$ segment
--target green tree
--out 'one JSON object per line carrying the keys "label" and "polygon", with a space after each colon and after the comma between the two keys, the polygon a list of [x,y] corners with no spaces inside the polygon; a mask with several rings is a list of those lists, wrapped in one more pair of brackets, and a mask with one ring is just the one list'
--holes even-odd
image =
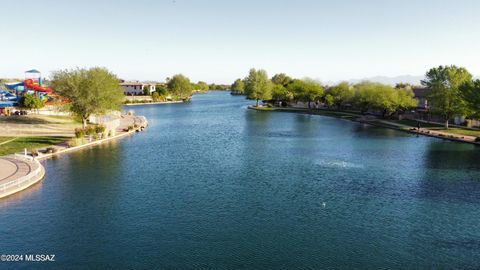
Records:
{"label": "green tree", "polygon": [[78,117],[82,119],[83,127],[86,128],[88,118],[93,114],[103,114],[111,110],[119,110],[124,99],[122,88],[120,87],[118,78],[105,68],[95,67],[88,69],[81,69],[61,70],[53,72],[51,85],[59,95],[66,97],[70,101],[69,110]]}
{"label": "green tree", "polygon": [[412,87],[413,86],[409,83],[396,83],[395,87],[393,88],[398,89],[409,89],[407,88],[411,89]]}
{"label": "green tree", "polygon": [[293,95],[287,88],[280,84],[274,84],[272,88],[272,99],[276,101],[289,101],[293,100]]}
{"label": "green tree", "polygon": [[396,91],[396,112],[399,113],[403,113],[408,110],[416,107],[417,105],[417,101],[414,97],[414,94],[410,87],[406,87],[408,88],[398,89]]}
{"label": "green tree", "polygon": [[26,108],[31,110],[33,109],[37,110],[37,111],[45,106],[45,102],[41,98],[36,95],[25,94],[24,97],[23,95],[19,101],[20,108],[21,107]]}
{"label": "green tree", "polygon": [[328,107],[330,107],[334,105],[334,97],[330,94],[326,94],[324,98],[325,105]]}
{"label": "green tree", "polygon": [[331,95],[333,96],[334,104],[338,109],[341,109],[344,104],[348,102],[350,102],[353,97],[354,93],[351,88],[350,84],[347,82],[342,82],[337,85],[330,88],[327,92]]}
{"label": "green tree", "polygon": [[245,84],[243,80],[239,79],[238,79],[231,85],[231,89],[234,93],[239,94],[244,94],[245,88]]}
{"label": "green tree", "polygon": [[299,101],[308,102],[308,108],[312,107],[311,106],[311,102],[319,100],[323,97],[324,93],[324,89],[322,85],[312,80],[307,79],[305,80],[295,80],[290,84],[288,85],[287,89],[293,93],[294,99]]}
{"label": "green tree", "polygon": [[156,102],[159,100],[160,96],[158,92],[153,92],[152,95],[152,99],[155,103]]}
{"label": "green tree", "polygon": [[286,73],[281,73],[274,75],[271,80],[274,84],[281,85],[285,87],[286,87],[291,83],[293,82],[293,79],[285,74]]}
{"label": "green tree", "polygon": [[166,86],[161,84],[157,84],[155,87],[155,91],[161,96],[165,96],[168,95],[168,90]]}
{"label": "green tree", "polygon": [[364,113],[371,109],[389,110],[393,110],[391,102],[391,87],[378,83],[369,82],[368,80],[363,82],[359,83],[354,86],[354,95],[352,100],[355,107],[359,109],[363,113]]}
{"label": "green tree", "polygon": [[476,117],[480,117],[480,80],[476,79],[478,80],[471,80],[467,82],[460,86],[460,91],[464,100],[465,100],[468,110],[469,114],[472,116]]}
{"label": "green tree", "polygon": [[196,84],[196,86],[195,90],[203,91],[207,91],[209,90],[209,86],[206,82],[200,81]]}
{"label": "green tree", "polygon": [[354,86],[354,95],[352,100],[356,108],[360,109],[361,112],[364,113],[371,109],[382,111],[382,117],[391,116],[396,113],[400,114],[401,113],[408,109],[416,106],[416,101],[413,96],[411,89],[394,89],[393,87],[379,83],[374,83],[366,81]]}
{"label": "green tree", "polygon": [[143,95],[148,96],[150,95],[150,87],[149,85],[145,85],[144,87],[143,85]]}
{"label": "green tree", "polygon": [[176,74],[178,75],[175,75],[168,81],[167,86],[170,92],[176,95],[182,99],[189,98],[192,94],[192,86],[190,80],[185,76],[181,74]]}
{"label": "green tree", "polygon": [[272,84],[268,77],[266,70],[256,70],[252,68],[249,73],[249,74],[245,80],[245,91],[248,99],[256,100],[256,105],[258,108],[259,100],[271,100],[271,94]]}
{"label": "green tree", "polygon": [[460,86],[472,80],[472,75],[464,68],[452,65],[450,66],[440,66],[429,70],[426,74],[426,79],[422,81],[422,85],[429,87],[430,91],[427,97],[432,112],[442,116],[444,120],[446,130],[449,126],[449,120],[456,115],[463,115],[467,113],[467,104],[463,97],[462,93],[460,91]]}

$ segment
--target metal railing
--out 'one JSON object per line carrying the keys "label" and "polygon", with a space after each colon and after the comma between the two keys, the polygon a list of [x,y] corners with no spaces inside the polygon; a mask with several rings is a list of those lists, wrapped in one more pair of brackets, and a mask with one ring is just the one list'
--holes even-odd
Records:
{"label": "metal railing", "polygon": [[15,159],[22,160],[26,160],[30,162],[34,161],[34,157],[22,154],[15,153],[14,155]]}
{"label": "metal railing", "polygon": [[[27,175],[23,176],[0,185],[0,198],[11,194],[13,190],[14,191],[18,191],[21,190],[21,187],[27,187],[39,180],[40,177],[43,172],[43,168],[39,162],[38,161],[34,161],[38,165],[36,169],[35,169]],[[18,155],[22,157],[24,156]]]}

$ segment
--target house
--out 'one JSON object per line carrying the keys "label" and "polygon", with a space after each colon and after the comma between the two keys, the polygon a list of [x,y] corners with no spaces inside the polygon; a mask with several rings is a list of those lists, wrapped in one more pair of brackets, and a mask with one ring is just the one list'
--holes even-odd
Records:
{"label": "house", "polygon": [[120,85],[123,89],[124,94],[127,95],[144,95],[145,89],[148,89],[149,94],[152,94],[155,90],[155,84],[151,84],[143,83],[136,81],[129,81],[131,82],[126,81],[122,81],[121,83],[120,81]]}
{"label": "house", "polygon": [[427,111],[429,107],[427,96],[430,90],[430,89],[427,88],[417,87],[412,89],[413,93],[414,93],[414,97],[417,101],[417,111]]}

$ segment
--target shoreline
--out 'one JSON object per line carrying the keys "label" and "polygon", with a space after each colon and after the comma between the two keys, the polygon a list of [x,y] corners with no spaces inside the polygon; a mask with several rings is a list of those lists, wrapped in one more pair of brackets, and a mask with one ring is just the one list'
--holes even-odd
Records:
{"label": "shoreline", "polygon": [[[38,160],[36,160],[30,157],[26,157],[19,155],[11,155],[9,156],[5,156],[0,158],[0,167],[4,168],[9,166],[16,167],[15,171],[11,174],[1,180],[0,181],[0,199],[5,198],[18,193],[40,182],[44,179],[45,173],[45,169]],[[28,169],[28,173],[24,175],[24,170]]]}
{"label": "shoreline", "polygon": [[265,112],[280,112],[299,113],[313,115],[317,115],[337,118],[359,123],[368,124],[374,126],[396,130],[412,134],[421,135],[429,137],[441,139],[461,143],[466,143],[478,146],[480,145],[480,142],[470,141],[472,140],[466,140],[465,137],[471,137],[471,136],[447,134],[442,133],[442,132],[435,134],[435,131],[430,130],[426,128],[420,128],[420,131],[413,127],[392,123],[387,120],[377,119],[373,120],[363,120],[357,119],[362,116],[357,114],[347,112],[337,111],[322,110],[312,111],[307,109],[297,108],[290,108],[268,107],[256,107],[253,105],[249,105],[248,109]]}
{"label": "shoreline", "polygon": [[169,104],[173,104],[184,103],[184,101],[167,101],[165,102],[147,102],[131,103],[122,104],[125,106],[130,106],[147,105],[154,105]]}
{"label": "shoreline", "polygon": [[[72,152],[89,147],[96,146],[101,144],[107,142],[125,137],[141,131],[148,126],[148,122],[145,117],[139,116],[140,122],[139,126],[132,130],[123,132],[114,136],[94,141],[77,146],[61,149],[54,153],[43,153],[36,157],[18,154],[16,154],[0,157],[0,165],[7,166],[13,166],[7,162],[14,164],[17,168],[15,173],[11,174],[0,180],[0,199],[2,199],[18,193],[25,190],[44,179],[46,172],[44,167],[40,162],[40,161],[63,154]],[[21,166],[28,167],[29,173],[25,175],[16,175]]]}

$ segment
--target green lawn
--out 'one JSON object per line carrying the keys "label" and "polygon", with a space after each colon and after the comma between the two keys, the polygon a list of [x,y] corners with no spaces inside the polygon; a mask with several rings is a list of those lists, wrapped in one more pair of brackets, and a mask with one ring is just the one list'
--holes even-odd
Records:
{"label": "green lawn", "polygon": [[[404,119],[402,120],[390,121],[392,122],[401,124],[413,127],[417,127],[417,123],[418,123],[416,120]],[[420,127],[423,128],[435,128],[439,127],[442,128],[443,126],[444,125],[434,123],[430,123],[420,122]]]}
{"label": "green lawn", "polygon": [[16,137],[0,137],[0,145],[5,142],[6,142],[15,138]]}
{"label": "green lawn", "polygon": [[[26,148],[29,150],[36,149],[58,144],[65,141],[69,139],[65,137],[48,137],[44,136],[42,137],[18,137],[14,140],[10,142],[0,145],[0,156],[12,154],[16,153],[21,152]],[[0,137],[0,143],[12,139],[12,137]]]}
{"label": "green lawn", "polygon": [[471,136],[480,137],[480,131],[476,130],[474,130],[464,129],[455,127],[453,128],[449,128],[448,130],[443,128],[430,128],[431,130],[435,130],[458,135],[462,135]]}
{"label": "green lawn", "polygon": [[[471,136],[480,137],[480,130],[474,130],[456,127],[452,127],[447,130],[442,124],[428,123],[421,122],[420,124],[421,128],[426,128],[432,130],[459,135]],[[404,120],[394,121],[389,121],[392,122],[407,125],[413,127],[417,127],[417,121],[413,120],[405,119]]]}

